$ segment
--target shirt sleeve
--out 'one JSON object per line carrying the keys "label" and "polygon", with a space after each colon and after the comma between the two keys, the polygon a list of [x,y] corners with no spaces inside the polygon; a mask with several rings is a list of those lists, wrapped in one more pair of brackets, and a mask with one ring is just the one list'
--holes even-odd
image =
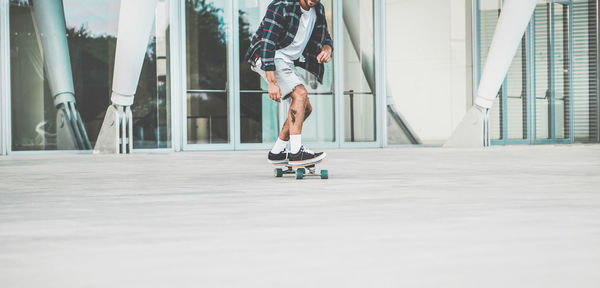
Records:
{"label": "shirt sleeve", "polygon": [[332,40],[327,28],[327,26],[325,26],[325,37],[323,45],[329,45],[332,49],[333,52],[333,40]]}
{"label": "shirt sleeve", "polygon": [[280,1],[273,1],[269,6],[259,28],[259,32],[261,36],[257,53],[261,59],[262,64],[261,69],[265,71],[274,71],[275,67],[274,60],[277,44],[284,30],[282,23],[284,22],[283,13],[283,5],[276,3]]}

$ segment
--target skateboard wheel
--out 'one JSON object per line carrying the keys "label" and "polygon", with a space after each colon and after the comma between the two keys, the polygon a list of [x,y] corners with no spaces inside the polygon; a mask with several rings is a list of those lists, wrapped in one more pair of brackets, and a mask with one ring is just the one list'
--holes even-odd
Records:
{"label": "skateboard wheel", "polygon": [[283,169],[281,168],[276,168],[275,171],[275,176],[278,177],[282,177],[283,175]]}
{"label": "skateboard wheel", "polygon": [[328,179],[328,170],[321,170],[321,179]]}
{"label": "skateboard wheel", "polygon": [[303,170],[298,169],[296,172],[296,179],[303,179],[304,175]]}
{"label": "skateboard wheel", "polygon": [[302,174],[305,174],[306,172],[305,168],[298,168],[297,171],[301,171]]}

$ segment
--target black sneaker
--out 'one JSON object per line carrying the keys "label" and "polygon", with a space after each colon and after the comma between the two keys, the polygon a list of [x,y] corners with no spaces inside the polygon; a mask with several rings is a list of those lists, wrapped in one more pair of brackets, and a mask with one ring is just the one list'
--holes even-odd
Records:
{"label": "black sneaker", "polygon": [[283,151],[277,154],[275,154],[270,151],[269,150],[268,157],[268,162],[272,164],[287,164],[288,162],[288,155],[289,153],[286,148]]}
{"label": "black sneaker", "polygon": [[318,162],[323,160],[326,156],[327,155],[323,152],[315,153],[311,151],[303,146],[302,146],[299,151],[298,153],[294,154],[290,153],[289,158],[289,162],[287,162],[291,165],[307,165],[309,164]]}

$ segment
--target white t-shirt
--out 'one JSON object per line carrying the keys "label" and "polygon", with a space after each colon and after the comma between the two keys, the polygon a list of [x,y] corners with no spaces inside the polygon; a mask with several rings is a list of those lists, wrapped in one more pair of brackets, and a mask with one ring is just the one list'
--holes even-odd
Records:
{"label": "white t-shirt", "polygon": [[[315,9],[311,7],[309,11],[307,11],[302,8],[300,8],[302,12],[299,25],[298,30],[294,38],[292,43],[288,46],[284,48],[277,50],[275,54],[275,59],[281,59],[289,63],[301,58],[304,50],[309,40],[316,22],[316,17],[317,17]],[[301,61],[305,61],[302,58]]]}

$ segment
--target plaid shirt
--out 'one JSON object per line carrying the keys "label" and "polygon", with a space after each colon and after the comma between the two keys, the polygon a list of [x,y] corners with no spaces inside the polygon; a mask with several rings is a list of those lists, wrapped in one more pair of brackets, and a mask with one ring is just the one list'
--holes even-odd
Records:
{"label": "plaid shirt", "polygon": [[[257,58],[261,58],[262,64],[261,69],[265,71],[275,71],[274,59],[276,50],[284,48],[288,46],[292,43],[297,32],[302,13],[301,9],[300,0],[273,0],[269,6],[265,15],[258,29],[253,36],[250,46],[245,56],[245,60],[252,64]],[[328,31],[324,6],[320,3],[315,7],[316,11],[317,19],[309,40],[302,54],[307,62],[294,61],[295,66],[301,67],[315,75],[321,84],[324,72],[324,65],[318,62],[316,57],[321,52],[323,45],[328,45],[333,48],[333,42]]]}

